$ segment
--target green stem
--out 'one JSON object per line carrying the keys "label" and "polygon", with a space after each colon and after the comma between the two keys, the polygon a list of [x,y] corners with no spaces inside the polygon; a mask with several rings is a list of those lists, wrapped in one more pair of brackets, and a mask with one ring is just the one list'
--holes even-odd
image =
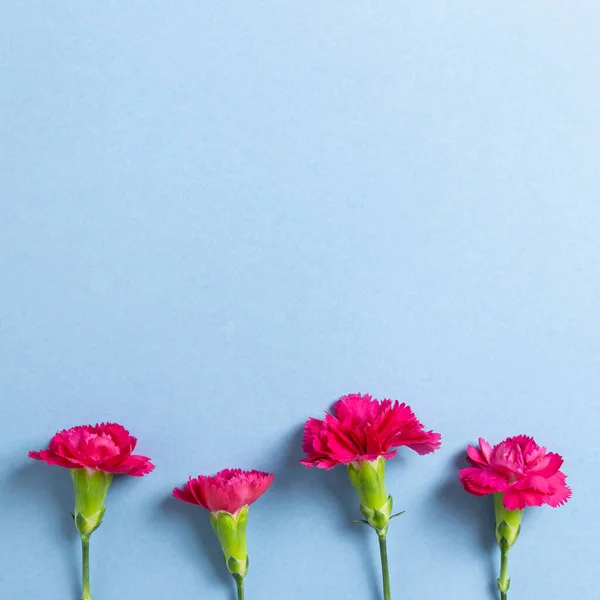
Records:
{"label": "green stem", "polygon": [[240,576],[236,577],[235,576],[237,591],[237,596],[238,600],[244,600],[244,578]]}
{"label": "green stem", "polygon": [[510,584],[510,579],[508,575],[508,548],[501,548],[501,559],[500,576],[498,580],[498,588],[500,592],[501,600],[507,600],[507,594]]}
{"label": "green stem", "polygon": [[378,535],[379,539],[379,544],[380,550],[382,571],[383,583],[383,596],[384,600],[391,600],[390,582],[388,562],[387,549],[386,534],[382,535]]}
{"label": "green stem", "polygon": [[92,600],[90,588],[89,565],[89,536],[81,536],[82,548],[82,600]]}

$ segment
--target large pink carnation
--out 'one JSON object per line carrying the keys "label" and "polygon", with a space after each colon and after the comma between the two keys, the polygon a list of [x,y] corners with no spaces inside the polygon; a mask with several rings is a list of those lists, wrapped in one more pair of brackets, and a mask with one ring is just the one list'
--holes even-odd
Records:
{"label": "large pink carnation", "polygon": [[213,476],[199,476],[195,478],[190,478],[183,488],[174,488],[172,495],[176,498],[185,502],[198,505],[212,512],[225,511],[235,515],[242,507],[251,505],[266,491],[273,481],[274,475],[254,470],[250,471],[244,471],[240,469],[226,469]]}
{"label": "large pink carnation", "polygon": [[77,426],[57,433],[51,440],[47,449],[38,452],[32,451],[28,454],[30,458],[43,461],[50,465],[55,465],[71,469],[87,468],[114,474],[127,474],[135,476],[141,476],[152,471],[154,466],[148,457],[132,454],[137,442],[122,425],[114,423],[101,423],[94,426],[90,425]]}
{"label": "large pink carnation", "polygon": [[501,492],[504,507],[509,510],[523,509],[527,506],[540,506],[544,504],[556,507],[567,501],[572,494],[571,490],[566,484],[566,475],[559,470],[564,461],[560,455],[546,451],[544,447],[538,446],[532,437],[520,435],[515,437],[510,437],[493,447],[483,439],[479,438],[479,448],[469,445],[467,459],[473,466],[460,471],[460,480],[467,492],[479,496]]}
{"label": "large pink carnation", "polygon": [[303,449],[307,456],[301,463],[308,467],[316,467],[329,469],[340,464],[347,464],[361,460],[373,461],[380,457],[388,459],[396,455],[396,448],[405,445],[423,456],[440,448],[442,435],[431,431],[427,432],[407,404],[387,399],[379,401],[366,394],[351,394],[343,397],[335,403],[331,414],[327,413],[323,420],[312,418],[305,423],[303,442]]}

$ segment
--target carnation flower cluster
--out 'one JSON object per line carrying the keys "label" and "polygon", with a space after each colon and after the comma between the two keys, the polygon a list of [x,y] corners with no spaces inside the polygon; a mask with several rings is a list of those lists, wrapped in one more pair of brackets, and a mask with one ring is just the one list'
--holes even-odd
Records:
{"label": "carnation flower cluster", "polygon": [[[400,448],[405,447],[421,455],[431,454],[441,447],[441,435],[425,428],[408,405],[392,399],[377,400],[368,394],[350,394],[340,398],[322,418],[310,418],[305,422],[302,446],[305,455],[300,464],[327,470],[340,466],[344,467],[358,497],[358,507],[364,518],[355,522],[367,524],[376,531],[380,547],[384,600],[392,600],[386,538],[391,521],[405,511],[393,514],[393,497],[388,492],[385,476],[387,461],[395,457]],[[493,496],[495,517],[495,535],[501,554],[500,575],[497,582],[501,600],[506,600],[510,582],[508,574],[508,552],[520,535],[524,508],[546,505],[556,508],[568,501],[572,493],[562,469],[563,458],[539,445],[530,436],[516,435],[493,446],[480,437],[478,446],[468,445],[466,457],[470,466],[459,471],[459,480],[466,491],[475,496]],[[114,475],[142,476],[151,473],[155,467],[148,456],[133,454],[138,441],[121,425],[114,422],[65,428],[52,437],[47,448],[29,452],[30,458],[69,470],[73,484],[75,504],[73,518],[82,542],[82,600],[91,600],[89,569],[89,537],[101,524],[106,511],[105,500]],[[227,569],[235,581],[238,600],[244,600],[244,582],[249,566],[246,536],[249,509],[268,489],[274,481],[274,474],[256,470],[225,469],[215,474],[190,477],[185,484],[172,490],[174,499],[206,509],[222,550]]]}
{"label": "carnation flower cluster", "polygon": [[254,470],[250,471],[243,471],[239,469],[226,469],[213,476],[199,476],[195,478],[190,478],[183,488],[175,488],[172,493],[175,498],[188,503],[198,505],[212,512],[224,511],[236,515],[242,507],[251,505],[266,491],[273,481],[274,475]]}
{"label": "carnation flower cluster", "polygon": [[566,502],[570,497],[572,492],[566,483],[566,476],[560,469],[563,463],[562,457],[556,453],[548,452],[537,444],[532,437],[521,435],[510,437],[493,447],[483,439],[479,438],[479,448],[469,445],[467,452],[467,459],[473,466],[460,471],[460,480],[466,491],[477,496],[502,493],[503,506],[509,510],[519,510],[529,506],[541,506],[545,504],[555,508]]}
{"label": "carnation flower cluster", "polygon": [[380,457],[387,459],[394,457],[397,453],[396,447],[406,446],[421,455],[428,454],[440,448],[442,435],[430,431],[426,431],[408,405],[387,399],[379,401],[366,394],[351,394],[341,398],[334,404],[332,412],[328,414],[321,420],[312,417],[306,423],[304,432],[303,449],[307,457],[300,462],[306,466],[330,469],[337,465],[350,463],[360,460],[375,460]]}
{"label": "carnation flower cluster", "polygon": [[101,423],[94,426],[90,425],[79,426],[58,432],[50,441],[48,449],[29,452],[29,457],[46,463],[72,469],[86,468],[116,474],[127,474],[135,476],[141,476],[149,473],[155,468],[148,457],[132,454],[138,441],[121,425],[114,423]]}

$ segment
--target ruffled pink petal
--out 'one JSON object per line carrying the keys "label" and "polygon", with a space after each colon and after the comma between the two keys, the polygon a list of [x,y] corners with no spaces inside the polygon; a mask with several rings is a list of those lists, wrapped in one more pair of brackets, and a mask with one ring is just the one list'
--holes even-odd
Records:
{"label": "ruffled pink petal", "polygon": [[563,463],[563,460],[561,456],[555,453],[548,453],[543,456],[539,457],[537,461],[529,468],[529,472],[535,473],[540,476],[547,478],[551,477],[558,472]]}
{"label": "ruffled pink petal", "polygon": [[475,467],[469,467],[459,472],[459,479],[466,491],[474,495],[481,496],[505,491],[508,487],[505,478],[490,469],[482,469]]}
{"label": "ruffled pink petal", "polygon": [[142,476],[151,472],[155,468],[148,457],[137,455],[131,455],[117,465],[100,463],[98,466],[98,470],[116,474],[128,474],[134,476]]}
{"label": "ruffled pink petal", "polygon": [[441,434],[430,431],[423,434],[420,441],[406,443],[405,445],[416,452],[420,455],[425,455],[433,452],[437,450],[441,447]]}
{"label": "ruffled pink petal", "polygon": [[323,457],[319,458],[312,457],[310,458],[306,458],[299,461],[302,465],[309,468],[314,467],[329,470],[340,464],[340,463],[332,459],[327,457]]}
{"label": "ruffled pink petal", "polygon": [[481,452],[487,464],[490,462],[492,454],[492,447],[485,439],[480,437],[478,440]]}
{"label": "ruffled pink petal", "polygon": [[355,443],[353,441],[342,428],[329,432],[327,439],[327,454],[336,457],[336,461],[341,464],[347,464],[354,461],[365,452],[367,452],[365,443],[361,444]]}
{"label": "ruffled pink petal", "polygon": [[508,439],[495,446],[493,449],[490,461],[490,466],[499,473],[508,477],[517,477],[525,473],[525,465],[523,460],[521,447],[513,443],[510,437]]}
{"label": "ruffled pink petal", "polygon": [[407,404],[384,399],[378,407],[376,401],[372,404],[379,409],[373,420],[374,426],[382,440],[382,445],[390,447],[394,445],[394,441],[400,440],[404,437],[410,437],[423,432],[423,427],[416,417],[413,411]]}
{"label": "ruffled pink petal", "polygon": [[548,495],[531,489],[524,489],[522,490],[515,487],[510,487],[503,495],[503,505],[509,510],[521,510],[528,506],[541,506],[547,501]]}
{"label": "ruffled pink petal", "polygon": [[572,490],[566,483],[566,476],[560,471],[549,479],[549,483],[551,488],[551,492],[547,499],[547,504],[552,507],[556,507],[560,506],[568,501],[572,494]]}
{"label": "ruffled pink petal", "polygon": [[137,445],[137,439],[130,435],[129,431],[119,424],[115,423],[103,423],[96,425],[96,429],[102,434],[100,435],[108,436],[112,439],[117,447],[120,448],[123,454],[131,454]]}
{"label": "ruffled pink petal", "polygon": [[239,498],[242,505],[239,506],[250,505],[256,501],[268,488],[271,484],[274,476],[271,474],[264,474],[257,471],[252,471],[247,473],[244,479],[239,485],[238,490]]}
{"label": "ruffled pink petal", "polygon": [[526,464],[535,464],[545,453],[545,448],[540,447],[531,436],[523,435],[519,435],[507,439],[506,442],[518,449]]}
{"label": "ruffled pink petal", "polygon": [[355,421],[365,423],[373,416],[371,404],[373,400],[369,394],[362,395],[360,394],[350,394],[339,399],[334,405],[333,412],[340,421]]}
{"label": "ruffled pink petal", "polygon": [[208,504],[207,495],[207,490],[209,486],[208,477],[200,476],[195,479],[190,478],[190,488],[191,492],[196,500],[197,504],[209,510]]}
{"label": "ruffled pink petal", "polygon": [[54,454],[71,461],[84,466],[88,466],[88,461],[85,456],[80,452],[74,439],[76,436],[76,430],[83,429],[83,427],[77,427],[70,430],[65,430],[56,434],[50,441],[48,450]]}
{"label": "ruffled pink petal", "polygon": [[469,445],[467,449],[467,459],[473,466],[490,467],[490,460],[492,452],[492,448],[483,438],[479,438],[479,448]]}
{"label": "ruffled pink petal", "polygon": [[97,468],[102,464],[110,463],[117,464],[122,462],[122,458],[120,448],[115,443],[113,439],[107,436],[96,436],[96,437],[84,440],[79,449],[82,456],[90,462],[90,464]]}
{"label": "ruffled pink petal", "polygon": [[308,454],[314,450],[314,440],[318,439],[321,428],[321,421],[311,418],[306,422],[304,428],[303,441],[303,451]]}
{"label": "ruffled pink petal", "polygon": [[518,485],[523,489],[527,488],[540,493],[547,495],[551,493],[551,486],[549,480],[539,475],[530,475]]}
{"label": "ruffled pink petal", "polygon": [[234,513],[241,508],[242,504],[237,494],[235,489],[231,489],[227,486],[220,485],[220,482],[211,482],[213,481],[207,483],[205,490],[207,505],[211,512],[224,511]]}
{"label": "ruffled pink petal", "polygon": [[200,504],[197,498],[192,491],[192,487],[188,481],[183,488],[174,488],[172,492],[173,497],[187,503],[194,504]]}
{"label": "ruffled pink petal", "polygon": [[66,468],[81,468],[81,465],[57,455],[52,452],[48,450],[43,450],[38,452],[34,451],[30,451],[28,454],[29,458],[46,462],[49,465],[54,465]]}
{"label": "ruffled pink petal", "polygon": [[479,449],[471,445],[467,446],[467,461],[476,467],[488,467],[489,465],[485,460],[481,453]]}

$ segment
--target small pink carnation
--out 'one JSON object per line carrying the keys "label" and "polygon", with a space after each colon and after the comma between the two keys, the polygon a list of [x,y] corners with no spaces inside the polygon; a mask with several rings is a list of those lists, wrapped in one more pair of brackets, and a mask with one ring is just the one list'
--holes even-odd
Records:
{"label": "small pink carnation", "polygon": [[351,394],[341,398],[335,403],[331,414],[327,413],[323,420],[312,418],[305,423],[303,442],[303,449],[308,457],[299,462],[305,466],[330,469],[337,465],[350,463],[361,460],[373,461],[380,457],[388,459],[396,455],[396,447],[406,446],[422,455],[430,453],[440,448],[441,442],[441,435],[432,431],[426,431],[409,406],[387,399],[381,401],[374,399],[369,395]]}
{"label": "small pink carnation", "polygon": [[520,510],[528,506],[539,506],[547,504],[553,507],[560,506],[568,500],[572,493],[566,482],[566,475],[559,470],[563,463],[562,457],[556,453],[546,452],[546,448],[538,446],[532,437],[521,435],[510,437],[493,447],[483,439],[479,437],[479,448],[468,446],[467,459],[473,466],[460,471],[460,480],[465,490],[474,495],[479,496],[502,492],[502,503],[507,510]]}
{"label": "small pink carnation", "polygon": [[212,512],[225,511],[235,515],[242,507],[251,505],[266,491],[273,481],[274,475],[254,470],[250,471],[244,471],[240,469],[225,469],[213,476],[199,476],[195,478],[190,478],[183,488],[175,488],[172,493],[173,497],[185,502],[198,505]]}
{"label": "small pink carnation", "polygon": [[40,451],[32,451],[27,454],[30,458],[43,461],[50,465],[55,465],[71,469],[79,469],[84,468],[116,474],[127,474],[135,476],[141,476],[150,472],[155,468],[148,457],[132,454],[137,442],[122,425],[114,423],[101,423],[94,426],[90,425],[77,426],[57,433],[50,441],[48,448]]}

